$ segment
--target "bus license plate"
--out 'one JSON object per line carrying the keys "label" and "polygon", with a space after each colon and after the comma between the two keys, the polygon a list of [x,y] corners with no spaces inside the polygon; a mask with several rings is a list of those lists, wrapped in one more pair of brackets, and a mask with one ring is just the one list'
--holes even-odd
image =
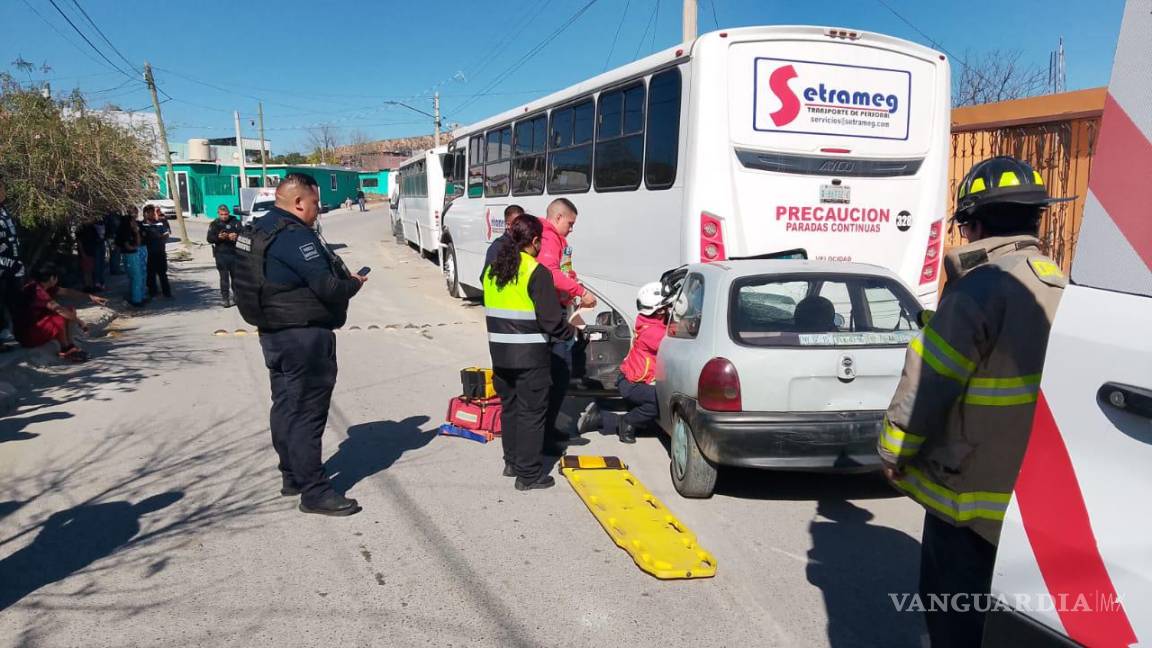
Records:
{"label": "bus license plate", "polygon": [[821,185],[820,192],[820,202],[825,203],[846,204],[850,203],[850,187],[843,185],[827,185]]}

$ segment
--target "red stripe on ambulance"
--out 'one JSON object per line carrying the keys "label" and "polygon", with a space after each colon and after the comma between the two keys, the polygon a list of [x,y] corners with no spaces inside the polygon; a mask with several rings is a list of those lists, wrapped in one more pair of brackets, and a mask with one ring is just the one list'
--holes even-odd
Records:
{"label": "red stripe on ambulance", "polygon": [[1099,551],[1083,496],[1066,445],[1043,393],[1037,403],[1031,436],[1015,488],[1015,495],[1025,531],[1049,593],[1053,599],[1075,602],[1083,598],[1089,605],[1080,607],[1071,603],[1058,609],[1059,618],[1069,638],[1086,645],[1108,648],[1126,646],[1136,642],[1136,635]]}

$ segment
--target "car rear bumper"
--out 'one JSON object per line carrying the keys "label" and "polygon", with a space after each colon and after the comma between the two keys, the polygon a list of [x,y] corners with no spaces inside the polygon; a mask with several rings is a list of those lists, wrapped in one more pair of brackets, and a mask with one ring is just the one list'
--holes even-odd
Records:
{"label": "car rear bumper", "polygon": [[689,421],[702,454],[715,464],[746,467],[799,470],[864,471],[879,469],[881,462],[875,448],[882,425],[884,411],[860,411],[805,413],[747,412],[713,412],[691,405]]}

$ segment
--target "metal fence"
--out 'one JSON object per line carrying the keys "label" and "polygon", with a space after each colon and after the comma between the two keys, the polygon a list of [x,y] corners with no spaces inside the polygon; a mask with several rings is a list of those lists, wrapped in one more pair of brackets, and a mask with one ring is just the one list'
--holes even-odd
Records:
{"label": "metal fence", "polygon": [[[1104,99],[1103,89],[1097,89],[958,109],[953,112],[949,190],[954,202],[957,185],[969,168],[976,162],[995,155],[1011,155],[1029,161],[1043,177],[1051,196],[1077,196],[1075,201],[1055,205],[1047,211],[1041,227],[1041,237],[1050,256],[1069,273],[1083,214],[1093,153],[1095,149]],[[957,228],[950,228],[945,243],[946,249],[962,244]]]}

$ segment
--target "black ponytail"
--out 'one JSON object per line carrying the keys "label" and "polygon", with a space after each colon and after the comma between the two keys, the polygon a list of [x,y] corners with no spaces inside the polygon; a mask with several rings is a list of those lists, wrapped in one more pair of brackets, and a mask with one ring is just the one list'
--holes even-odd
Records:
{"label": "black ponytail", "polygon": [[521,259],[520,252],[543,234],[543,226],[538,218],[526,213],[518,217],[508,229],[506,237],[502,239],[502,244],[489,270],[494,279],[496,286],[500,289],[517,279]]}

